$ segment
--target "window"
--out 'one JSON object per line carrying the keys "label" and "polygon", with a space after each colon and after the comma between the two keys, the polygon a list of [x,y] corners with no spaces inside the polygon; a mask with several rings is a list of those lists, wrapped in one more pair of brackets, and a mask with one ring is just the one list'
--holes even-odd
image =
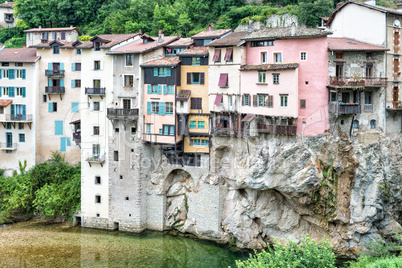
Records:
{"label": "window", "polygon": [[370,123],[370,129],[375,129],[376,127],[376,120],[371,120]]}
{"label": "window", "polygon": [[372,92],[370,91],[366,91],[365,94],[365,104],[373,104],[372,96]]}
{"label": "window", "polygon": [[97,185],[101,184],[101,177],[99,176],[95,176],[95,184],[99,184]]}
{"label": "window", "polygon": [[192,57],[192,65],[200,65],[200,58],[198,57]]}
{"label": "window", "polygon": [[282,54],[280,53],[274,53],[274,59],[275,63],[281,63],[282,61]]}
{"label": "window", "polygon": [[100,70],[101,66],[100,68],[100,62],[101,61],[98,60],[94,61],[94,70]]}
{"label": "window", "polygon": [[77,55],[81,55],[82,54],[82,50],[77,48],[76,50],[75,48],[75,54]]}
{"label": "window", "polygon": [[336,102],[337,100],[337,93],[335,92],[331,92],[330,95],[330,101],[332,102]]}
{"label": "window", "polygon": [[133,55],[131,54],[127,55],[125,57],[125,62],[126,66],[133,66]]}
{"label": "window", "polygon": [[273,74],[273,84],[279,84],[279,74]]}
{"label": "window", "polygon": [[5,97],[9,95],[9,87],[3,87],[3,96]]}
{"label": "window", "polygon": [[301,52],[300,55],[300,60],[302,61],[306,61],[307,59],[307,52]]}
{"label": "window", "polygon": [[6,129],[8,129],[8,130],[12,129],[12,124],[9,122],[7,122],[6,125]]}
{"label": "window", "polygon": [[74,82],[74,87],[76,88],[80,88],[81,86],[81,80],[79,79],[73,80]]}
{"label": "window", "polygon": [[187,84],[204,84],[204,73],[192,73],[188,72],[187,75]]}
{"label": "window", "polygon": [[100,144],[93,144],[92,147],[92,153],[94,158],[98,158],[100,155]]}
{"label": "window", "polygon": [[136,134],[136,127],[131,127],[131,134]]}
{"label": "window", "polygon": [[133,75],[124,75],[124,86],[127,87],[133,87]]}
{"label": "window", "polygon": [[101,49],[101,43],[99,42],[94,42],[94,50],[96,51],[100,51]]}
{"label": "window", "polygon": [[222,73],[221,72],[219,81],[218,86],[221,87],[228,87],[228,73]]}
{"label": "window", "polygon": [[190,123],[189,128],[192,129],[196,129],[197,127],[197,121],[190,121]]}
{"label": "window", "polygon": [[274,42],[276,41],[252,41],[251,43],[251,47],[269,46],[274,46]]}
{"label": "window", "polygon": [[174,85],[167,85],[167,94],[174,94]]}
{"label": "window", "polygon": [[261,55],[261,63],[267,63],[267,52],[262,52]]}
{"label": "window", "polygon": [[183,108],[184,106],[184,101],[180,101],[180,108]]}
{"label": "window", "polygon": [[23,67],[23,63],[21,62],[16,62],[15,65],[17,67]]}
{"label": "window", "polygon": [[366,63],[366,77],[370,77],[370,79],[373,75],[373,63]]}
{"label": "window", "polygon": [[264,72],[259,72],[258,75],[258,82],[261,83],[266,83],[266,73]]}
{"label": "window", "polygon": [[151,113],[154,114],[159,114],[159,102],[151,102]]}
{"label": "window", "polygon": [[306,99],[300,99],[300,109],[306,109]]}
{"label": "window", "polygon": [[123,99],[123,109],[129,110],[130,108],[131,110],[131,100],[129,99]]}
{"label": "window", "polygon": [[65,32],[61,32],[61,40],[65,40],[66,39],[65,36]]}
{"label": "window", "polygon": [[165,107],[165,113],[168,115],[172,115],[173,113],[173,102],[166,102]]}
{"label": "window", "polygon": [[4,78],[8,78],[9,76],[9,70],[7,69],[3,69],[2,72],[2,77]]}
{"label": "window", "polygon": [[[100,195],[96,195],[95,198],[95,203],[99,203],[100,205],[101,201],[101,196]],[[100,214],[97,214],[97,217],[100,217],[98,215]]]}
{"label": "window", "polygon": [[265,107],[272,108],[273,108],[273,97],[272,95],[262,94],[258,94],[253,96],[253,106]]}
{"label": "window", "polygon": [[119,155],[118,151],[114,151],[113,155],[114,157],[113,156],[114,160],[115,161],[119,161]]}
{"label": "window", "polygon": [[173,136],[174,134],[174,130],[175,126],[173,125],[163,125],[162,130],[162,134],[164,135],[168,135]]}
{"label": "window", "polygon": [[75,71],[81,71],[81,63],[76,63],[74,64],[75,66]]}
{"label": "window", "polygon": [[50,33],[46,32],[43,32],[42,34],[42,38],[41,39],[45,41],[49,40],[48,39],[48,34]]}
{"label": "window", "polygon": [[9,62],[2,62],[2,66],[5,67],[9,66]]}
{"label": "window", "polygon": [[19,141],[20,143],[24,143],[25,141],[25,134],[19,134]]}
{"label": "window", "polygon": [[201,142],[201,146],[208,146],[208,140],[204,139],[202,139]]}
{"label": "window", "polygon": [[336,55],[336,59],[343,59],[343,53],[341,52],[337,52],[335,53]]}
{"label": "window", "polygon": [[160,67],[162,68],[155,67],[154,70],[154,76],[158,76],[162,77],[171,76],[171,68],[167,67]]}
{"label": "window", "polygon": [[191,139],[190,141],[190,145],[199,146],[208,146],[208,140],[204,139]]}
{"label": "window", "polygon": [[193,139],[193,145],[200,146],[201,142],[200,143],[200,139]]}
{"label": "window", "polygon": [[266,106],[267,98],[268,95],[262,94],[257,95],[258,97],[258,106],[262,107]]}
{"label": "window", "polygon": [[42,100],[45,104],[47,101],[47,95],[42,95]]}
{"label": "window", "polygon": [[205,127],[205,122],[203,121],[198,121],[198,129],[204,129]]}
{"label": "window", "polygon": [[191,101],[191,107],[189,108],[194,109],[202,109],[202,98],[193,98],[192,96]]}
{"label": "window", "polygon": [[15,70],[16,78],[22,78],[22,70],[21,69],[17,69]]}
{"label": "window", "polygon": [[99,79],[94,79],[93,82],[93,87],[96,88],[100,88],[101,86],[101,80]]}
{"label": "window", "polygon": [[336,77],[342,77],[343,75],[343,63],[336,63]]}
{"label": "window", "polygon": [[221,51],[220,49],[216,49],[214,53],[213,61],[216,62],[220,62],[221,60]]}
{"label": "window", "polygon": [[57,32],[53,32],[52,34],[53,36],[53,40],[56,40],[57,38]]}
{"label": "window", "polygon": [[151,94],[158,94],[158,85],[151,85],[150,95]]}
{"label": "window", "polygon": [[147,123],[146,126],[146,133],[151,133],[151,124]]}
{"label": "window", "polygon": [[366,52],[366,59],[368,60],[372,60],[373,58],[373,53],[371,52]]}
{"label": "window", "polygon": [[192,84],[200,84],[200,73],[192,73]]}
{"label": "window", "polygon": [[280,106],[283,107],[287,107],[288,105],[288,95],[280,95]]}
{"label": "window", "polygon": [[353,129],[358,129],[359,127],[359,121],[358,120],[354,120],[353,123]]}
{"label": "window", "polygon": [[100,111],[100,102],[93,102],[93,111]]}
{"label": "window", "polygon": [[204,39],[204,46],[205,46],[213,41],[212,39]]}
{"label": "window", "polygon": [[94,126],[93,129],[93,135],[100,135],[100,127],[98,126]]}
{"label": "window", "polygon": [[223,59],[227,62],[232,62],[233,58],[233,49],[231,48],[227,48],[226,51],[225,59]]}
{"label": "window", "polygon": [[22,123],[18,123],[18,129],[20,130],[24,129],[24,124]]}
{"label": "window", "polygon": [[49,102],[48,104],[49,112],[57,112],[57,102]]}
{"label": "window", "polygon": [[21,87],[17,87],[15,88],[16,90],[16,96],[20,96],[25,97],[25,88]]}
{"label": "window", "polygon": [[166,48],[165,51],[166,55],[175,55],[180,52],[186,49],[184,48]]}
{"label": "window", "polygon": [[243,97],[243,106],[250,106],[250,95],[248,94],[244,94]]}
{"label": "window", "polygon": [[0,114],[4,114],[4,107],[0,107]]}
{"label": "window", "polygon": [[60,54],[60,50],[58,46],[53,46],[52,49],[53,54]]}

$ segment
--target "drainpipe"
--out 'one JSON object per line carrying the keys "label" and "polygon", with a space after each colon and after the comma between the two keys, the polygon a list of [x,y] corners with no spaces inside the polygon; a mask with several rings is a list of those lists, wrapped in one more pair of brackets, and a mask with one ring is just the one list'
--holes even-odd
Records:
{"label": "drainpipe", "polygon": [[[388,82],[388,78],[387,80],[385,89],[384,104],[384,132],[386,135],[387,131],[387,113],[386,109],[387,101],[387,94]],[[386,35],[385,43],[385,47],[388,48],[388,13],[386,13],[385,29]],[[388,53],[389,52],[385,51],[385,74],[387,79],[388,77],[388,71],[387,67]]]}

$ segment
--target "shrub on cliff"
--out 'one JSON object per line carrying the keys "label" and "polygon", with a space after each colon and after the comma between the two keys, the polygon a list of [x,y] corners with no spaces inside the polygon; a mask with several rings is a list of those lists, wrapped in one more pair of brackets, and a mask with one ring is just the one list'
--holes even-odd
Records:
{"label": "shrub on cliff", "polygon": [[306,239],[302,239],[300,244],[290,241],[285,245],[278,243],[274,244],[273,248],[269,248],[253,255],[250,254],[250,259],[243,261],[236,261],[236,266],[239,268],[250,268],[261,267],[280,268],[284,267],[301,268],[335,268],[335,256],[327,240],[322,241],[318,243],[308,237]]}

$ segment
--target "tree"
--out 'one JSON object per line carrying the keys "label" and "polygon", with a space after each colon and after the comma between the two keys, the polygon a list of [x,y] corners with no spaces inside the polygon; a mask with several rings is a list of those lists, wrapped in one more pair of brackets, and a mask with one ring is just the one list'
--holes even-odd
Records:
{"label": "tree", "polygon": [[300,7],[299,19],[300,23],[304,24],[309,27],[315,27],[319,24],[320,20],[320,17],[325,17],[330,16],[332,11],[333,11],[333,4],[332,0],[299,0],[299,9]]}

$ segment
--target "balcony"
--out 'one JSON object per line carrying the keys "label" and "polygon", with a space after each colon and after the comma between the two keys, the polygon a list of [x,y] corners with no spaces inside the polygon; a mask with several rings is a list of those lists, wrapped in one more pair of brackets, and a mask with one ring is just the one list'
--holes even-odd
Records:
{"label": "balcony", "polygon": [[239,134],[239,130],[236,128],[224,128],[214,127],[216,128],[211,128],[211,134],[217,136],[235,136]]}
{"label": "balcony", "polygon": [[3,143],[5,142],[1,143],[0,141],[0,150],[16,150],[17,148],[17,143],[11,143],[7,142]]}
{"label": "balcony", "polygon": [[13,23],[14,22],[14,18],[13,17],[9,18],[11,17],[7,18],[5,18],[5,22],[9,23]]}
{"label": "balcony", "polygon": [[92,163],[97,163],[101,165],[103,168],[103,164],[105,161],[105,157],[104,153],[103,155],[97,155],[91,154],[86,157],[86,159],[87,163],[88,161],[90,168]]}
{"label": "balcony", "polygon": [[0,117],[0,122],[32,122],[32,115],[14,114],[6,114],[4,117],[4,115]]}
{"label": "balcony", "polygon": [[113,108],[108,108],[107,111],[107,118],[111,120],[134,120],[138,119],[139,113],[139,109],[133,109]]}
{"label": "balcony", "polygon": [[275,125],[259,123],[257,125],[258,133],[263,134],[270,134],[285,135],[292,136],[296,135],[297,131],[297,126],[295,125]]}
{"label": "balcony", "polygon": [[64,75],[65,71],[63,70],[45,70],[45,75],[48,77],[64,77]]}
{"label": "balcony", "polygon": [[46,86],[45,89],[45,93],[50,94],[64,94],[65,92],[65,87],[55,86]]}
{"label": "balcony", "polygon": [[329,84],[330,86],[339,87],[385,87],[387,84],[387,78],[375,77],[338,77],[330,76],[329,79]]}
{"label": "balcony", "polygon": [[73,141],[77,142],[81,142],[81,133],[79,132],[74,132],[73,135]]}
{"label": "balcony", "polygon": [[329,112],[334,114],[345,115],[349,115],[360,114],[361,112],[361,105],[358,103],[330,103],[329,106]]}
{"label": "balcony", "polygon": [[106,88],[104,87],[100,88],[102,87],[96,87],[92,88],[86,87],[85,90],[85,94],[89,96],[102,96],[100,97],[104,96],[106,92]]}

